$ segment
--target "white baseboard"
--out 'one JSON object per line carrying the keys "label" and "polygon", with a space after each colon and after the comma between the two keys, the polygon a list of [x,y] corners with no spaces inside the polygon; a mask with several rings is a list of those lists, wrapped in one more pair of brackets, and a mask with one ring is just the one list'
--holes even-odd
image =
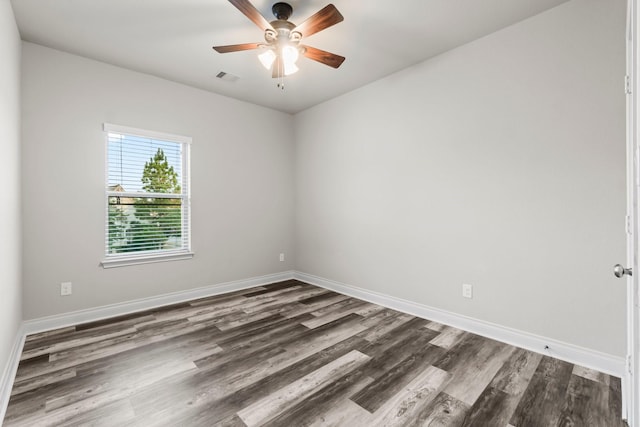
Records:
{"label": "white baseboard", "polygon": [[21,326],[17,332],[12,349],[7,362],[0,378],[0,425],[2,425],[9,401],[11,392],[21,355],[24,344],[25,337],[24,328]]}
{"label": "white baseboard", "polygon": [[23,328],[26,335],[83,323],[91,322],[173,304],[210,296],[268,284],[291,279],[293,278],[293,271],[284,272],[229,282],[183,291],[109,305],[23,321]]}
{"label": "white baseboard", "polygon": [[451,326],[502,342],[532,351],[554,357],[571,363],[590,368],[618,377],[624,377],[624,358],[607,354],[510,328],[402,299],[356,287],[320,277],[296,271],[293,275],[295,279],[396,310]]}

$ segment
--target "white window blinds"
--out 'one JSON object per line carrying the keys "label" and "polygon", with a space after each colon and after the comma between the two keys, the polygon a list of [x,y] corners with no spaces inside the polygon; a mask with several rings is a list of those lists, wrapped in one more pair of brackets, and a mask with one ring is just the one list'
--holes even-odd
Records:
{"label": "white window blinds", "polygon": [[190,208],[189,185],[189,158],[190,138],[106,124],[104,128],[107,140],[106,191],[105,259],[104,266],[110,266],[110,261],[128,260],[150,262],[177,255],[190,254]]}

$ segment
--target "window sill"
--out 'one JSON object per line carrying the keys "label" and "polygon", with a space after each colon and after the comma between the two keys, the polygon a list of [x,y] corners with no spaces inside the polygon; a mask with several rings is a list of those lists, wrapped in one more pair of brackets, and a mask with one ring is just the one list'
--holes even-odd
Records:
{"label": "window sill", "polygon": [[194,253],[190,252],[181,252],[179,253],[149,255],[134,257],[104,259],[101,263],[101,265],[104,269],[122,267],[134,265],[173,261],[184,260],[193,258]]}

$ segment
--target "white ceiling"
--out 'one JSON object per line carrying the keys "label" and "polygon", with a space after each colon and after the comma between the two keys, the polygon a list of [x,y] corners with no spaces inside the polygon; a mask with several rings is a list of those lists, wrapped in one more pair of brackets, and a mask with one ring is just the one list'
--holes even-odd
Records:
{"label": "white ceiling", "polygon": [[[220,54],[212,50],[212,46],[264,41],[262,31],[226,0],[11,0],[22,39],[54,48],[286,112],[294,113],[357,88],[392,73],[510,25],[563,3],[568,0],[406,0],[402,1],[332,0],[344,17],[345,21],[303,40],[305,44],[341,55],[348,58],[338,70],[305,58],[298,60],[299,72],[285,79],[285,91],[278,89],[270,73],[261,66],[254,51]],[[289,0],[295,11],[289,20],[297,25],[330,2],[330,0]],[[274,19],[270,9],[275,0],[254,0],[253,4],[270,21]],[[226,82],[215,77],[221,70],[239,77],[236,82]]]}

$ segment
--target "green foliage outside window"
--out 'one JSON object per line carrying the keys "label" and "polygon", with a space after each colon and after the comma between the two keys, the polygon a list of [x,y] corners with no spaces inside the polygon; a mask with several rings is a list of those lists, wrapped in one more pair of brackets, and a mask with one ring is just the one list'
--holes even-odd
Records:
{"label": "green foliage outside window", "polygon": [[[109,253],[121,253],[179,248],[182,231],[182,198],[148,197],[124,198],[118,197],[110,197],[108,210],[109,242]],[[162,149],[159,148],[154,156],[146,162],[142,174],[142,189],[148,193],[181,194],[181,188],[179,184],[178,175],[168,161]]]}

